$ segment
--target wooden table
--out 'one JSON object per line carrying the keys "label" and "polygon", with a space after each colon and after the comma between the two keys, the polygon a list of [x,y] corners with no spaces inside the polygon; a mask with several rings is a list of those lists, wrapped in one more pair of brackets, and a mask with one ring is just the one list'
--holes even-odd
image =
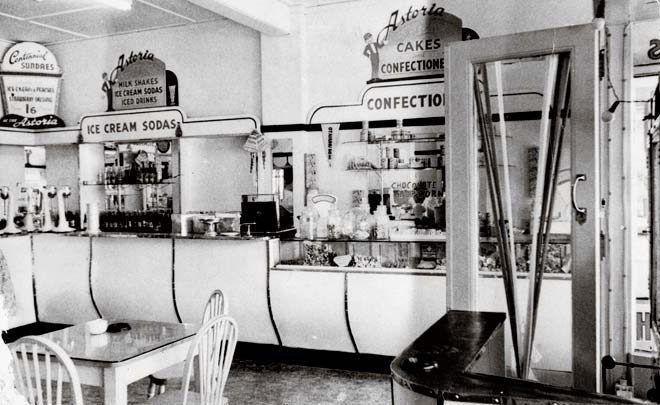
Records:
{"label": "wooden table", "polygon": [[76,366],[82,384],[104,387],[104,405],[127,405],[127,385],[158,371],[185,360],[192,338],[198,330],[198,325],[134,320],[113,320],[108,323],[125,322],[131,326],[131,330],[112,333],[108,332],[94,336],[86,332],[84,323],[43,335],[57,343],[68,353]]}

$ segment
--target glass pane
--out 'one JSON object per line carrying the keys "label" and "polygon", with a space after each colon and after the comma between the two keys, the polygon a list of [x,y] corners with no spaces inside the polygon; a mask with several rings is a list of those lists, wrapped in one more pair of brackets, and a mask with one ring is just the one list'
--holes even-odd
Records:
{"label": "glass pane", "polygon": [[[518,362],[523,370],[527,358],[531,371],[527,376],[549,383],[570,386],[572,365],[571,346],[571,234],[572,230],[570,123],[563,111],[568,111],[568,65],[570,61],[566,54],[487,63],[475,66],[475,93],[478,128],[479,216],[480,251],[479,310],[508,311],[509,323],[507,327],[507,371],[515,377]],[[530,319],[535,319],[534,347],[529,356],[527,346]],[[537,311],[530,311],[529,290],[539,290]],[[512,324],[517,330],[518,354],[513,348]],[[534,268],[539,276],[534,282]]]}

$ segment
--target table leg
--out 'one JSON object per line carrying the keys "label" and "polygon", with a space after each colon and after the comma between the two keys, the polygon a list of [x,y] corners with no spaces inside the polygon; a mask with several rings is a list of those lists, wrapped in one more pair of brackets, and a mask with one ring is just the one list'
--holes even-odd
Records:
{"label": "table leg", "polygon": [[127,385],[123,374],[119,368],[104,368],[103,375],[104,405],[127,405]]}

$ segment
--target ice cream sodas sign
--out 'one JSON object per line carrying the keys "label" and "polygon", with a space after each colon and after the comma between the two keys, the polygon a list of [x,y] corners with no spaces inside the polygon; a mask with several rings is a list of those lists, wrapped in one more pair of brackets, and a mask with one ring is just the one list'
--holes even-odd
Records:
{"label": "ice cream sodas sign", "polygon": [[365,47],[363,53],[371,62],[371,78],[367,83],[383,80],[400,79],[444,74],[444,47],[451,41],[460,41],[463,37],[462,22],[460,18],[445,12],[445,9],[433,3],[428,7],[424,6],[416,7],[411,6],[391,12],[387,25],[375,34],[369,33],[364,34]]}

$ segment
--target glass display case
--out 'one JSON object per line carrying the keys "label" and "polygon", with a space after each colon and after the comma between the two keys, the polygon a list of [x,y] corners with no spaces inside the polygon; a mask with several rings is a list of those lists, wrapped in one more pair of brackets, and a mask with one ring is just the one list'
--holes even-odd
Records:
{"label": "glass display case", "polygon": [[446,272],[446,257],[444,241],[406,242],[401,241],[369,240],[321,240],[290,239],[280,241],[280,260],[275,267],[280,269],[285,268],[293,269],[297,267],[312,268],[318,268],[325,271],[332,267],[339,271],[380,271],[387,272],[406,271],[415,272],[421,270],[442,273]]}

